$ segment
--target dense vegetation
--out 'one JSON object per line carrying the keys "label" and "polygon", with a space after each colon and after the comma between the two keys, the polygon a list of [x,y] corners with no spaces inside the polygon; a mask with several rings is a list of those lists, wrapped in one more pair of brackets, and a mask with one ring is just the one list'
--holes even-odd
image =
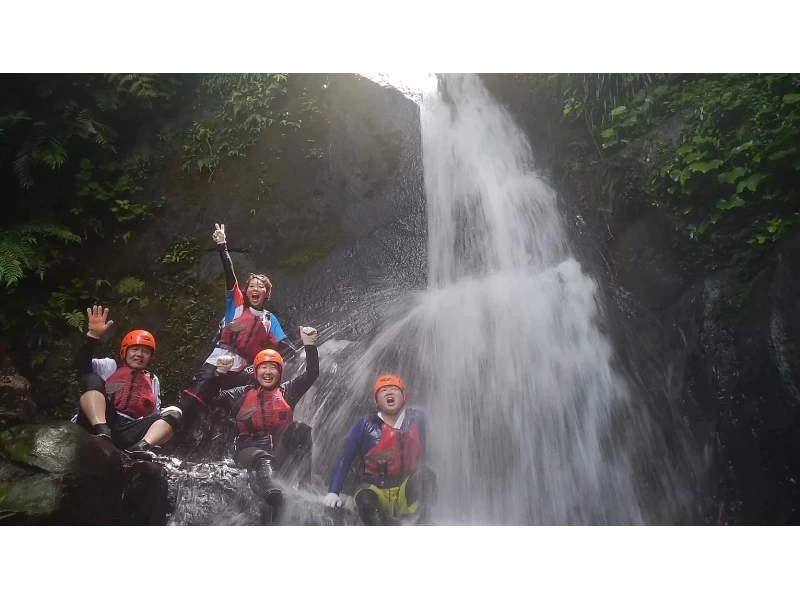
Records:
{"label": "dense vegetation", "polygon": [[629,144],[647,135],[668,118],[680,118],[682,140],[676,145],[661,144],[653,176],[646,190],[677,226],[693,240],[715,232],[715,242],[722,240],[736,253],[748,254],[747,245],[762,245],[774,243],[800,220],[798,185],[800,181],[800,76],[789,74],[705,75],[559,75],[557,82],[563,94],[563,113],[568,119],[585,123],[595,140],[602,159],[610,158]]}
{"label": "dense vegetation", "polygon": [[[303,90],[290,111],[287,96],[292,77],[281,74],[230,75],[48,75],[5,75],[0,90],[0,188],[4,197],[0,235],[0,361],[10,357],[34,382],[46,363],[53,376],[39,387],[44,394],[72,379],[66,361],[52,357],[64,353],[83,324],[85,306],[97,301],[111,305],[116,321],[130,322],[155,302],[168,312],[171,327],[191,331],[202,344],[204,326],[216,318],[221,304],[202,299],[218,295],[219,287],[205,288],[186,270],[198,262],[202,249],[196,239],[178,238],[159,259],[157,267],[170,276],[147,276],[134,269],[111,276],[99,266],[94,253],[125,246],[163,211],[171,198],[155,191],[168,162],[204,184],[218,177],[222,165],[245,156],[268,129],[292,134],[320,115],[321,106]],[[634,181],[641,200],[658,207],[682,236],[692,239],[697,252],[687,254],[689,260],[748,261],[757,267],[762,253],[798,224],[800,173],[800,75],[684,75],[614,74],[525,76],[540,96],[549,94],[567,121],[582,130],[585,144],[580,167],[625,160],[668,119],[680,120],[680,142],[659,144],[646,181]],[[191,372],[190,346],[171,349],[166,386],[176,385]],[[282,267],[298,267],[319,258],[319,248],[301,248],[279,261]],[[325,155],[310,135],[303,135],[305,159],[314,161]]]}
{"label": "dense vegetation", "polygon": [[[289,77],[284,74],[158,75],[154,74],[70,75],[4,75],[0,90],[0,187],[4,199],[0,235],[0,360],[11,359],[24,374],[35,379],[48,361],[53,380],[41,380],[40,394],[64,394],[56,386],[75,382],[65,360],[50,358],[65,353],[77,330],[84,328],[84,309],[96,301],[113,306],[115,321],[131,321],[153,301],[159,301],[171,313],[179,314],[168,323],[207,342],[198,323],[206,326],[220,315],[222,299],[211,305],[207,298],[221,289],[204,289],[185,269],[198,261],[201,249],[195,239],[182,239],[174,243],[159,260],[159,266],[174,274],[151,286],[135,270],[111,280],[107,272],[95,270],[97,249],[109,252],[128,243],[142,227],[154,222],[171,198],[154,192],[167,163],[179,162],[182,171],[205,182],[213,178],[223,162],[243,157],[267,128],[296,132],[307,115],[319,114],[319,106],[305,94],[297,101],[303,112],[292,115],[285,106]],[[180,352],[172,351],[176,367],[164,368],[176,385],[192,366],[181,361]],[[322,158],[322,151],[311,146],[308,159]]]}

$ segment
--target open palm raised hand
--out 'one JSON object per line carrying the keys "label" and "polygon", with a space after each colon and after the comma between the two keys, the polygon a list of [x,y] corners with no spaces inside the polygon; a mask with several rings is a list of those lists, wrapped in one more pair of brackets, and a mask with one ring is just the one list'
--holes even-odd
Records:
{"label": "open palm raised hand", "polygon": [[88,335],[99,339],[114,323],[112,319],[107,321],[108,315],[108,308],[103,309],[101,305],[96,305],[91,308],[87,308],[88,330]]}

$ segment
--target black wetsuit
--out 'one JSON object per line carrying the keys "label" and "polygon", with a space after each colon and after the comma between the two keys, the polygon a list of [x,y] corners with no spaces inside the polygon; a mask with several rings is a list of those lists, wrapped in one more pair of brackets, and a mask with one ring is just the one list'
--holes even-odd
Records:
{"label": "black wetsuit", "polygon": [[[255,433],[242,433],[236,438],[234,446],[234,459],[237,465],[250,471],[259,490],[265,490],[273,487],[274,474],[280,470],[296,469],[301,480],[307,480],[311,472],[312,428],[303,422],[294,421],[287,426]],[[279,385],[284,400],[293,411],[301,399],[314,383],[319,374],[318,348],[313,345],[305,345],[306,367],[304,372],[290,381]],[[251,381],[248,385],[221,391],[219,395],[219,403],[226,406],[235,417],[239,414],[248,391],[258,388],[256,381]]]}

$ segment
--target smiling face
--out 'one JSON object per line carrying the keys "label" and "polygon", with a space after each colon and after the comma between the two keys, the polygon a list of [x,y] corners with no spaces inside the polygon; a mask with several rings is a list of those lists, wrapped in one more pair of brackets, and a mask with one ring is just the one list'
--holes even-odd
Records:
{"label": "smiling face", "polygon": [[280,384],[281,374],[281,369],[276,363],[270,362],[266,362],[259,365],[256,371],[256,380],[260,387],[266,390],[271,390],[275,388]]}
{"label": "smiling face", "polygon": [[245,291],[245,296],[252,307],[259,310],[262,309],[269,296],[269,289],[263,280],[256,278],[251,278]]}
{"label": "smiling face", "polygon": [[399,387],[390,385],[381,387],[375,395],[378,409],[383,413],[389,415],[395,415],[401,411],[405,404],[405,398],[403,392]]}
{"label": "smiling face", "polygon": [[133,345],[126,350],[125,361],[126,365],[132,369],[140,370],[148,367],[152,359],[153,351],[151,348],[143,345]]}

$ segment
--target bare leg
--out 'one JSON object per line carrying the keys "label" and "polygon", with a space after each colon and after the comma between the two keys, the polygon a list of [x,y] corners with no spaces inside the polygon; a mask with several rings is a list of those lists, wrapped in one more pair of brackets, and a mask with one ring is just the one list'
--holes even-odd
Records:
{"label": "bare leg", "polygon": [[173,434],[173,429],[170,424],[163,420],[159,420],[152,424],[145,435],[143,440],[150,446],[155,446],[167,441]]}
{"label": "bare leg", "polygon": [[106,402],[105,398],[101,392],[94,390],[89,390],[81,395],[80,400],[80,407],[92,426],[100,424],[106,424]]}
{"label": "bare leg", "polygon": [[151,424],[143,438],[137,443],[126,449],[127,453],[143,458],[148,458],[145,454],[149,452],[150,448],[165,442],[171,438],[175,429],[181,428],[182,417],[182,413],[181,409],[175,406],[170,406],[160,412],[160,418]]}

